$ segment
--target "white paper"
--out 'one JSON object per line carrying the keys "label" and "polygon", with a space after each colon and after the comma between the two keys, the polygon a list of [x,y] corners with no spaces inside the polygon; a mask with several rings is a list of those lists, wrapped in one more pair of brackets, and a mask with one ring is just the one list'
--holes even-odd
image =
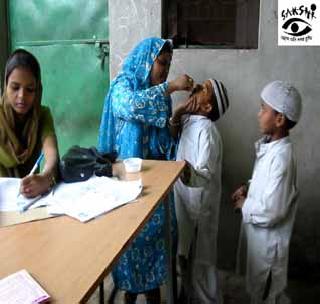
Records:
{"label": "white paper", "polygon": [[46,194],[41,196],[36,202],[29,207],[29,209],[34,209],[40,207],[48,206],[53,203],[53,191],[50,191],[50,192]]}
{"label": "white paper", "polygon": [[17,209],[17,203],[16,205],[17,196],[19,192],[20,183],[21,179],[15,178],[0,178],[0,211],[16,211]]}
{"label": "white paper", "polygon": [[47,293],[29,274],[26,270],[22,270],[10,275],[5,278],[0,280],[0,304],[22,304],[43,303],[51,297]]}
{"label": "white paper", "polygon": [[[73,217],[83,222],[87,221],[122,205],[134,201],[142,191],[142,184],[141,180],[131,181],[120,181],[112,178],[104,177],[100,177],[93,176],[88,181],[73,183],[59,183],[48,195],[35,198],[36,202],[29,207],[31,209],[43,206],[48,206],[48,213],[55,215],[65,214]],[[21,195],[17,198],[17,194],[19,190],[21,179],[15,178],[0,178],[0,211],[12,211],[23,210],[23,206],[28,203],[28,199],[23,198]]]}
{"label": "white paper", "polygon": [[133,181],[119,181],[106,177],[93,177],[86,181],[75,183],[62,183],[55,189],[53,197],[54,201],[51,205],[48,210],[50,214],[59,214],[63,213],[73,217],[83,222],[85,222],[91,219],[129,202],[135,200],[142,190],[142,185],[141,180]]}
{"label": "white paper", "polygon": [[17,207],[20,212],[23,212],[27,210],[32,207],[33,204],[38,201],[41,197],[40,195],[33,198],[28,198],[24,196],[21,194],[19,194],[16,199],[16,203]]}
{"label": "white paper", "polygon": [[27,206],[31,206],[26,209],[32,209],[40,206],[44,206],[48,204],[48,200],[50,200],[50,195],[43,196],[39,196],[30,199],[25,197],[19,193],[20,186],[21,180],[20,178],[0,178],[0,211],[24,211]]}
{"label": "white paper", "polygon": [[22,196],[19,192],[21,180],[20,178],[0,178],[0,211],[15,211],[19,210],[17,202],[19,201],[20,205],[21,206],[25,205],[32,201]]}

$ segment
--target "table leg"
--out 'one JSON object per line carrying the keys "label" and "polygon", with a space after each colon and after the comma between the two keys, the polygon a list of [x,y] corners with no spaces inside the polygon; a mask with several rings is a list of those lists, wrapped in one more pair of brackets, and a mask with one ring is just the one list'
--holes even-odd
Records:
{"label": "table leg", "polygon": [[99,304],[104,304],[104,282],[102,281],[99,285]]}
{"label": "table leg", "polygon": [[176,275],[176,267],[175,256],[173,256],[173,250],[171,228],[171,219],[170,204],[169,195],[167,195],[164,200],[165,214],[165,241],[167,253],[167,267],[168,271],[167,288],[166,292],[167,294],[167,302],[168,304],[172,304],[176,303],[177,280]]}

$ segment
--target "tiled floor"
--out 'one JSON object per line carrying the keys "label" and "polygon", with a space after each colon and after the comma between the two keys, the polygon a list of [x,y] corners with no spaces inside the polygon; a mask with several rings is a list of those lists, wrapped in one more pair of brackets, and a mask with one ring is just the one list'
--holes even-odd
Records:
{"label": "tiled floor", "polygon": [[[287,295],[291,298],[291,304],[320,304],[320,281],[316,282],[308,282],[304,280],[289,280],[287,291]],[[224,298],[224,304],[248,304],[250,303],[245,292],[245,287],[244,278],[237,276],[230,272],[222,271],[221,274],[222,287]],[[104,281],[105,297],[105,303],[107,304],[110,293],[113,287],[112,279],[109,275]],[[98,291],[96,291],[88,302],[90,304],[99,304]],[[118,292],[114,304],[123,304],[123,292]],[[139,296],[138,299],[137,304],[145,304],[144,296]],[[162,289],[162,303],[166,303],[165,298],[165,286]]]}

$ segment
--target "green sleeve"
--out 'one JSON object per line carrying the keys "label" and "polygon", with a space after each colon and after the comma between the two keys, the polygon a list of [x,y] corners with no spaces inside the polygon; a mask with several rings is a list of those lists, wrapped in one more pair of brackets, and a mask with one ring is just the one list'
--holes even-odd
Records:
{"label": "green sleeve", "polygon": [[45,138],[51,135],[55,136],[55,132],[53,119],[49,108],[44,106],[41,107],[40,118],[40,123],[39,125],[41,129],[40,129],[41,139],[42,143],[45,139]]}

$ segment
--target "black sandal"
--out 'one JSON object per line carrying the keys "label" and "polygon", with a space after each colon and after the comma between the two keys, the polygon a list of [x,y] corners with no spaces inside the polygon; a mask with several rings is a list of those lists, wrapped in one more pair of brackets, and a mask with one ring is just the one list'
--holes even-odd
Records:
{"label": "black sandal", "polygon": [[134,304],[136,303],[137,295],[136,293],[132,293],[127,291],[125,293],[125,304]]}
{"label": "black sandal", "polygon": [[150,291],[145,292],[146,302],[148,304],[161,304],[161,301],[160,288],[155,288],[157,289],[148,290]]}

